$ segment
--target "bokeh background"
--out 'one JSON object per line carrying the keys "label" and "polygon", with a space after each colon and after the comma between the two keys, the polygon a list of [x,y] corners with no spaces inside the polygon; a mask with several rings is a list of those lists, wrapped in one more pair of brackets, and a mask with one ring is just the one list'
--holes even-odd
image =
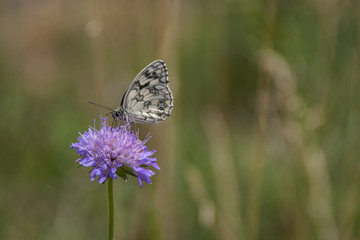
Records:
{"label": "bokeh background", "polygon": [[328,240],[360,238],[360,160],[360,94],[360,5],[358,1],[344,0],[272,0],[182,1],[178,0],[136,1],[96,0],[80,1],[2,0],[0,7],[0,239],[107,239],[108,222],[107,186],[89,180],[89,169],[76,167],[76,152],[68,146],[97,119],[108,111],[86,103],[92,101],[114,108],[119,105],[124,92],[135,75],[154,59],[165,59],[169,70],[170,85],[175,97],[173,115],[163,123],[152,126],[140,126],[141,136],[151,133],[150,148],[155,149],[161,171],[152,177],[153,183],[140,189],[134,177],[127,183],[121,180],[115,182],[116,239],[319,239]]}

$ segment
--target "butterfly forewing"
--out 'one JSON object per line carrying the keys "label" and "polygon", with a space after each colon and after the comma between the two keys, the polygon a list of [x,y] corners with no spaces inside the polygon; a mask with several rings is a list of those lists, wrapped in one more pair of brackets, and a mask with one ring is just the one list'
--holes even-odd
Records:
{"label": "butterfly forewing", "polygon": [[161,60],[156,60],[143,69],[135,78],[126,92],[122,100],[121,107],[131,122],[152,124],[163,121],[170,115],[173,107],[173,97],[168,85],[169,82],[168,77],[168,73],[165,62]]}

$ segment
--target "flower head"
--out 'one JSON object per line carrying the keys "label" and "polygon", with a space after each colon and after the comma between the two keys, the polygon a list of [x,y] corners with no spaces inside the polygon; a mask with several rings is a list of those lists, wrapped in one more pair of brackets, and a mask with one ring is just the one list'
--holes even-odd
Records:
{"label": "flower head", "polygon": [[137,177],[141,188],[143,180],[147,183],[151,183],[150,177],[155,174],[155,172],[145,167],[151,166],[157,169],[160,169],[156,163],[157,158],[151,158],[155,150],[149,151],[145,144],[150,138],[149,134],[144,141],[139,140],[138,134],[130,130],[130,123],[125,123],[116,127],[109,126],[107,119],[100,117],[100,129],[96,130],[94,119],[94,127],[89,127],[88,131],[86,131],[78,137],[78,142],[72,144],[70,148],[75,148],[76,151],[81,157],[75,161],[81,165],[87,167],[93,167],[90,174],[90,179],[93,181],[98,175],[98,182],[103,183],[110,177],[115,179],[119,176],[127,180],[127,174],[129,174]]}

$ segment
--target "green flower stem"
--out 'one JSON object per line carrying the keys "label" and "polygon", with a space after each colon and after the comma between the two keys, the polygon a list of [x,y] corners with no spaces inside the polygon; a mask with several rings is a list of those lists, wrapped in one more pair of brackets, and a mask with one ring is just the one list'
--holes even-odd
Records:
{"label": "green flower stem", "polygon": [[109,177],[108,180],[108,189],[109,207],[109,240],[113,240],[114,236],[114,207],[113,190],[113,178]]}

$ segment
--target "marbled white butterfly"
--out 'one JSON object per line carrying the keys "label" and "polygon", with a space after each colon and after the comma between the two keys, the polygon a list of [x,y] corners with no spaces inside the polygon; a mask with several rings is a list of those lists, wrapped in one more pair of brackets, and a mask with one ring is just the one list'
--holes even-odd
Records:
{"label": "marbled white butterfly", "polygon": [[168,85],[169,81],[167,68],[165,62],[161,60],[156,60],[147,66],[136,76],[123,96],[120,106],[111,112],[112,115],[115,120],[123,120],[128,122],[139,123],[153,124],[164,121],[168,117],[169,117],[173,108],[173,95]]}

